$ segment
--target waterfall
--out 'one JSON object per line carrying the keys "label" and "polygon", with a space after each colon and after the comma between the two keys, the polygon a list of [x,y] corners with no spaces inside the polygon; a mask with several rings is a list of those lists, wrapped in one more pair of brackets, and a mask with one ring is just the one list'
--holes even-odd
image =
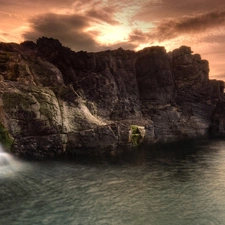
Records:
{"label": "waterfall", "polygon": [[22,167],[22,163],[18,160],[8,153],[4,151],[4,149],[0,143],[0,179],[3,176],[7,176],[15,174],[15,172],[20,171]]}
{"label": "waterfall", "polygon": [[0,146],[0,167],[4,166],[9,165],[13,162],[13,158],[10,154],[6,153],[1,145]]}
{"label": "waterfall", "polygon": [[0,167],[4,166],[9,165],[13,162],[13,158],[7,153],[0,151]]}

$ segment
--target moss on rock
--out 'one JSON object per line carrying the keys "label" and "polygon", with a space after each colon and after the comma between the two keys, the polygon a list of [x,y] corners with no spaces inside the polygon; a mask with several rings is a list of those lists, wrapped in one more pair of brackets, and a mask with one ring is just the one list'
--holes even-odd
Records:
{"label": "moss on rock", "polygon": [[131,125],[130,128],[131,129],[130,132],[130,141],[134,147],[136,147],[140,145],[141,143],[142,138],[143,138],[140,131],[139,130],[138,126],[136,125]]}
{"label": "moss on rock", "polygon": [[11,147],[13,143],[13,139],[7,130],[0,121],[0,142],[6,149],[10,149],[10,147]]}
{"label": "moss on rock", "polygon": [[10,110],[14,108],[19,106],[21,107],[25,110],[29,108],[31,103],[33,103],[30,98],[29,98],[24,94],[13,92],[11,93],[4,93],[2,97],[5,109],[8,111],[12,111]]}

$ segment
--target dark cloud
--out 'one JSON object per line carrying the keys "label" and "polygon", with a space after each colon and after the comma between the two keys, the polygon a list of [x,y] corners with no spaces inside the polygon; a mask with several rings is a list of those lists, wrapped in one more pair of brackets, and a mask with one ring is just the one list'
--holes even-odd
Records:
{"label": "dark cloud", "polygon": [[215,12],[210,12],[205,14],[197,15],[199,16],[187,17],[182,17],[178,19],[169,20],[165,20],[159,23],[158,27],[157,28],[157,33],[159,36],[159,41],[164,40],[176,37],[180,35],[185,34],[191,35],[195,33],[201,33],[206,31],[210,29],[213,29],[220,26],[225,25],[225,11],[213,11]]}
{"label": "dark cloud", "polygon": [[[63,45],[71,48],[76,51],[82,50],[91,51],[97,51],[107,49],[115,49],[121,47],[125,49],[134,49],[143,45],[165,44],[167,48],[176,48],[183,44],[191,46],[194,51],[201,54],[205,53],[205,58],[209,59],[211,67],[217,69],[212,69],[213,73],[223,76],[224,67],[223,56],[223,49],[225,49],[225,33],[224,29],[225,23],[225,0],[189,0],[185,1],[171,0],[97,0],[38,0],[34,1],[28,0],[0,0],[0,15],[1,19],[0,24],[0,41],[23,41],[23,38],[35,41],[40,37],[45,36],[59,39]],[[113,40],[123,40],[117,43],[109,44]],[[131,28],[133,31],[127,34]],[[107,43],[98,43],[101,41]]]}
{"label": "dark cloud", "polygon": [[45,32],[53,32],[60,33],[69,30],[74,29],[78,30],[83,29],[89,26],[89,24],[87,20],[82,16],[74,14],[70,15],[48,13],[46,14],[38,15],[30,20],[31,23],[33,28],[38,31]]}
{"label": "dark cloud", "polygon": [[148,41],[149,38],[148,37],[149,35],[140,30],[136,29],[132,31],[129,35],[129,40],[130,42],[134,42],[145,43],[147,41]]}
{"label": "dark cloud", "polygon": [[174,19],[165,19],[155,23],[155,28],[151,29],[150,32],[146,32],[138,31],[140,32],[135,31],[129,35],[131,40],[135,39],[146,40],[150,42],[158,41],[160,42],[171,39],[176,38],[182,35],[190,35],[203,33],[210,30],[221,27],[225,25],[225,11],[214,11],[212,12],[208,12],[204,14],[200,14],[196,16],[189,16],[181,17]]}
{"label": "dark cloud", "polygon": [[[103,6],[100,11],[93,9],[86,12],[82,15],[75,14],[69,15],[49,13],[39,15],[31,19],[30,22],[32,30],[22,35],[26,39],[35,40],[41,36],[46,36],[56,38],[62,41],[63,44],[75,50],[97,51],[98,47],[95,38],[99,33],[95,31],[85,31],[92,26],[90,25],[94,22],[104,21],[104,23],[114,24],[119,23],[113,19],[114,10],[112,9],[107,12]],[[165,19],[155,23],[155,28],[153,28],[148,32],[144,32],[138,29],[134,30],[130,33],[128,41],[114,44],[110,48],[120,46],[118,47],[128,46],[133,49],[141,43],[147,43],[152,44],[156,41],[160,42],[178,37],[182,35],[189,35],[202,33],[210,29],[213,29],[225,25],[225,11],[215,11],[195,16],[187,16],[174,19]]]}
{"label": "dark cloud", "polygon": [[114,25],[118,25],[119,23],[118,21],[114,19],[113,14],[115,13],[114,9],[113,9],[110,7],[104,7],[100,9],[96,9],[94,8],[90,10],[86,13],[86,16],[90,17],[90,18],[98,20],[100,22],[108,23],[109,24]]}
{"label": "dark cloud", "polygon": [[36,41],[37,38],[44,36],[56,38],[60,40],[63,44],[75,50],[81,50],[96,51],[96,43],[94,40],[94,35],[85,31],[85,28],[89,28],[89,23],[85,17],[76,14],[70,15],[62,15],[49,13],[41,15],[32,18],[30,22],[32,30],[23,34],[23,37],[28,40]]}
{"label": "dark cloud", "polygon": [[[98,46],[95,40],[96,36],[100,35],[99,31],[92,30],[94,25],[104,24],[117,25],[120,23],[114,18],[116,11],[116,7],[112,6],[111,7],[106,4],[103,4],[103,1],[94,0],[90,1],[87,1],[74,1],[74,10],[76,13],[66,15],[64,14],[50,13],[40,14],[34,17],[29,20],[30,26],[30,30],[23,34],[23,38],[35,41],[38,37],[44,36],[56,38],[60,40],[63,44],[71,48],[76,51],[79,50],[95,51],[99,50],[100,46]],[[88,7],[81,8],[86,5]]]}
{"label": "dark cloud", "polygon": [[[23,34],[23,37],[27,40],[31,40],[36,41],[40,37],[44,36],[51,37],[58,39],[62,42],[63,45],[71,48],[76,51],[82,50],[91,51],[96,51],[110,49],[116,49],[120,47],[127,49],[133,49],[137,47],[139,43],[135,43],[136,37],[132,40],[121,42],[115,43],[110,45],[98,44],[95,40],[96,36],[98,36],[100,32],[91,30],[87,32],[86,29],[90,27],[91,20],[93,23],[92,17],[94,17],[94,22],[97,17],[99,20],[103,20],[103,15],[97,14],[93,11],[88,11],[88,13],[83,15],[84,16],[75,14],[69,15],[56,14],[52,13],[42,14],[32,18],[30,21],[31,30]],[[109,15],[107,23],[115,23],[115,21],[111,21]],[[139,35],[139,31],[136,31],[135,35],[141,36],[141,32]]]}

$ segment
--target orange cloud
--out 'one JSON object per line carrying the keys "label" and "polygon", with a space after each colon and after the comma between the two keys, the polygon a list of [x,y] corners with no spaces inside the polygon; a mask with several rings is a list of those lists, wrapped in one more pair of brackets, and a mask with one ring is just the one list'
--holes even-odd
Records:
{"label": "orange cloud", "polygon": [[225,4],[224,0],[190,0],[186,1],[168,0],[106,0],[40,0],[36,1],[24,0],[0,0],[1,5],[0,14],[0,41],[9,41],[20,42],[26,39],[35,41],[40,37],[44,36],[56,38],[60,40],[62,44],[71,48],[76,51],[82,50],[91,51],[97,51],[121,47],[125,48],[136,49],[149,45],[163,45],[170,50],[185,45],[191,46],[194,51],[204,55],[207,60],[209,56],[211,71],[215,74],[221,75],[225,69],[220,59],[220,65],[215,61],[220,56],[214,52],[225,48],[223,42],[225,35],[224,29],[225,23]]}

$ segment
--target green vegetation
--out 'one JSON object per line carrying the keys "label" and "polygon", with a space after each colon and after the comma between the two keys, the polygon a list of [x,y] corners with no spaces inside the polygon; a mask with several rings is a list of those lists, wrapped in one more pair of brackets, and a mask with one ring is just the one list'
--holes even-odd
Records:
{"label": "green vegetation", "polygon": [[39,110],[41,114],[45,116],[48,120],[48,121],[52,122],[54,119],[56,115],[56,111],[57,112],[54,104],[55,96],[53,92],[49,90],[48,92],[44,92],[44,90],[38,90],[34,92],[33,91],[33,96],[36,98],[40,105],[40,110]]}
{"label": "green vegetation", "polygon": [[131,141],[133,146],[135,147],[139,146],[143,137],[142,136],[140,131],[139,130],[138,126],[134,125],[131,125],[130,137],[130,141]]}
{"label": "green vegetation", "polygon": [[31,100],[24,94],[14,92],[10,93],[6,93],[8,92],[4,93],[2,97],[5,109],[9,112],[16,107],[23,107],[21,108],[25,110],[29,109],[31,102]]}
{"label": "green vegetation", "polygon": [[0,123],[0,143],[5,147],[3,148],[10,149],[10,147],[11,147],[13,143],[13,139],[10,135],[7,130],[3,125],[4,124]]}

